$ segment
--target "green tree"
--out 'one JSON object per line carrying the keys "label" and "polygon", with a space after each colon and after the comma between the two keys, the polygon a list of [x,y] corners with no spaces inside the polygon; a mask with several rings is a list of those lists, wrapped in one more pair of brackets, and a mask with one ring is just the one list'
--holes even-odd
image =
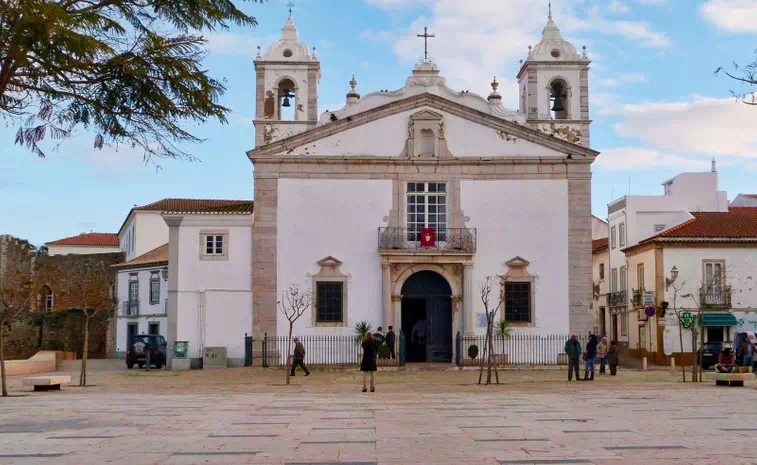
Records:
{"label": "green tree", "polygon": [[[217,102],[226,89],[221,81],[211,78],[201,64],[206,54],[202,32],[238,26],[255,26],[257,21],[237,8],[232,0],[2,0],[0,4],[0,116],[18,125],[15,142],[28,148],[39,157],[46,156],[39,144],[46,139],[66,139],[78,128],[89,129],[94,135],[94,147],[123,144],[143,150],[145,160],[155,157],[193,159],[180,145],[188,143],[198,143],[203,141],[183,127],[183,123],[202,123],[212,118],[224,123],[230,110]],[[265,0],[246,0],[258,3]]]}

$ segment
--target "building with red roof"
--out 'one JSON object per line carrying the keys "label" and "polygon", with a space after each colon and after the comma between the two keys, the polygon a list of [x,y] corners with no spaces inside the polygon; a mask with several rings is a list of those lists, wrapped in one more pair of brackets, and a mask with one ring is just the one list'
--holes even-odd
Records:
{"label": "building with red roof", "polygon": [[91,232],[52,241],[46,243],[49,255],[56,255],[77,254],[82,255],[120,252],[120,247],[118,235],[113,233],[101,233]]}

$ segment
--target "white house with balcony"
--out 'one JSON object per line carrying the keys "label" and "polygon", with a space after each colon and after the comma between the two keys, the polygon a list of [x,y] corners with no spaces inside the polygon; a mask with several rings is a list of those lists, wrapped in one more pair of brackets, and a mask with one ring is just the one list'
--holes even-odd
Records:
{"label": "white house with balcony", "polygon": [[139,334],[167,335],[168,275],[168,244],[164,244],[127,262],[111,266],[116,272],[116,285],[117,307],[115,314],[115,357],[124,357],[126,351],[131,345],[133,337]]}
{"label": "white house with balcony", "polygon": [[[292,17],[283,28],[281,38],[256,57],[255,148],[247,153],[254,166],[255,213],[252,234],[252,321],[248,328],[256,338],[287,334],[288,322],[276,309],[282,294],[292,284],[313,292],[315,306],[295,324],[295,334],[350,336],[356,322],[364,321],[408,335],[421,324],[428,331],[422,347],[408,348],[408,361],[453,361],[455,334],[484,334],[486,325],[478,285],[491,276],[505,296],[501,317],[511,323],[516,333],[535,335],[588,333],[596,321],[592,306],[592,266],[591,165],[598,153],[589,147],[589,58],[563,38],[550,14],[540,42],[530,49],[517,77],[521,97],[519,111],[504,108],[495,78],[488,97],[451,89],[437,65],[426,58],[415,66],[401,89],[360,94],[354,76],[343,108],[318,114],[319,58],[300,39]],[[206,305],[206,322],[221,309]]]}
{"label": "white house with balcony", "polygon": [[[611,324],[606,333],[617,336],[617,340],[624,346],[632,348],[632,341],[637,330],[632,321],[633,315],[629,316],[635,306],[632,302],[635,293],[639,296],[651,287],[637,287],[635,275],[637,271],[628,261],[624,249],[631,247],[652,236],[691,219],[691,212],[728,212],[727,193],[719,190],[718,174],[713,160],[712,170],[708,172],[694,173],[683,173],[663,183],[663,195],[630,195],[624,196],[608,204],[609,242],[609,292],[607,296],[607,314],[605,318]],[[648,274],[654,270],[647,267],[643,270]]]}
{"label": "white house with balcony", "polygon": [[[727,212],[692,212],[689,220],[624,249],[629,269],[629,288],[638,289],[631,298],[626,316],[628,346],[632,353],[649,358],[650,362],[667,365],[672,354],[688,365],[693,360],[691,333],[685,330],[682,350],[675,309],[689,313],[695,318],[701,313],[703,326],[698,344],[709,342],[733,342],[735,333],[742,331],[757,332],[757,207],[732,207]],[[645,313],[644,291],[653,293],[655,312],[651,315]],[[663,301],[668,307],[666,315],[662,315]]]}

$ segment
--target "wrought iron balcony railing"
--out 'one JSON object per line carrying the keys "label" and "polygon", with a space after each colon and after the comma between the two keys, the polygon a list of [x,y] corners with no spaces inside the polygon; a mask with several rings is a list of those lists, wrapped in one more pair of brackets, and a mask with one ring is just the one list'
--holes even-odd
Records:
{"label": "wrought iron balcony railing", "polygon": [[700,288],[700,301],[702,306],[715,307],[731,307],[731,286],[719,286],[717,287],[706,287]]}
{"label": "wrought iron balcony railing", "polygon": [[477,231],[471,228],[447,229],[439,229],[435,231],[435,240],[430,243],[421,240],[421,235],[419,230],[403,228],[391,228],[381,227],[378,231],[378,247],[379,251],[423,250],[449,252],[465,252],[472,253],[476,251]]}
{"label": "wrought iron balcony railing", "polygon": [[132,316],[139,316],[139,302],[137,299],[132,301],[125,301],[121,303],[119,315],[127,317]]}
{"label": "wrought iron balcony railing", "polygon": [[613,306],[618,306],[627,305],[627,291],[617,291],[608,294],[608,305]]}

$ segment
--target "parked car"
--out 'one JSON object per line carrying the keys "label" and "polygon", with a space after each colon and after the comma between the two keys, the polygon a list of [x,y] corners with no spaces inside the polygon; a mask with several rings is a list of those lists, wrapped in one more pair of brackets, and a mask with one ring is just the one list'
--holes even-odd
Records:
{"label": "parked car", "polygon": [[159,370],[166,362],[166,349],[167,345],[164,337],[159,335],[135,335],[131,345],[126,352],[126,364],[128,369],[131,369],[136,363],[139,368],[143,368],[147,360],[148,350],[150,353],[150,364]]}
{"label": "parked car", "polygon": [[[708,369],[718,363],[719,354],[723,351],[724,347],[724,342],[706,342],[703,347],[701,354],[702,366],[704,369]],[[700,364],[700,353],[697,353],[697,363]]]}

